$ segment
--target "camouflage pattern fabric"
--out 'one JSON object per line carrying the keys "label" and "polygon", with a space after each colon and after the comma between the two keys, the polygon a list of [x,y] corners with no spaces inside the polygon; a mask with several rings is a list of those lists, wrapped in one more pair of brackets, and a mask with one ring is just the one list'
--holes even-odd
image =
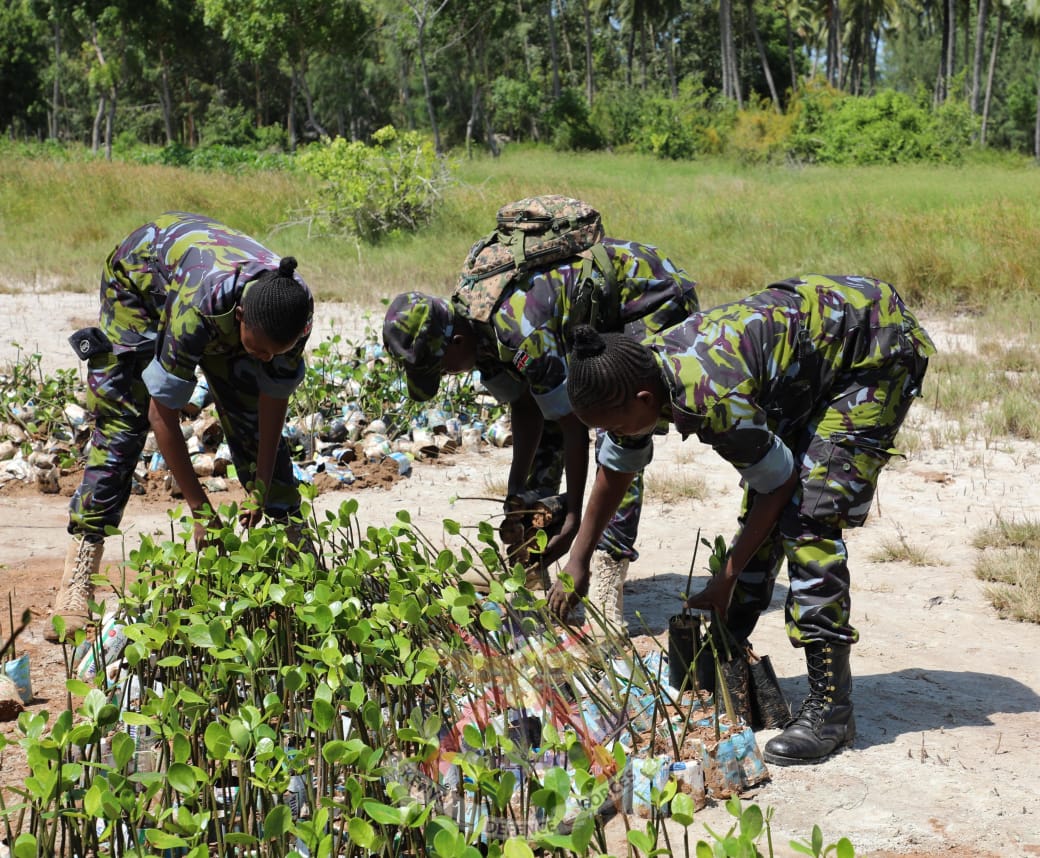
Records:
{"label": "camouflage pattern fabric", "polygon": [[605,236],[599,213],[586,203],[560,195],[542,195],[502,206],[497,213],[498,229],[474,244],[465,261],[453,298],[466,317],[478,322],[486,322],[494,311],[501,296],[515,280],[531,269],[542,268],[574,257],[586,251]]}
{"label": "camouflage pattern fabric", "polygon": [[[513,377],[518,391],[528,387],[536,398],[565,391],[569,345],[566,337],[573,296],[579,285],[580,261],[534,273],[524,285],[512,289],[487,325],[479,325],[478,368],[486,378]],[[608,238],[602,242],[615,269],[619,305],[618,322],[628,336],[639,339],[679,323],[699,308],[695,285],[681,268],[651,246]],[[617,559],[637,560],[638,553],[635,548],[643,496],[643,478],[641,469],[635,476],[620,505],[597,546]],[[562,471],[563,454],[562,435],[556,442],[543,436],[541,448],[551,444]],[[559,414],[546,413],[546,426]],[[603,433],[597,431],[597,450],[602,443]],[[564,400],[564,413],[569,413],[569,407]]]}
{"label": "camouflage pattern fabric", "polygon": [[[498,366],[478,362],[481,373],[509,372],[529,385],[533,396],[546,395],[565,386],[567,377],[568,329],[572,304],[582,267],[579,261],[533,273],[525,283],[512,289],[486,326],[477,326],[487,352],[495,355]],[[639,339],[678,324],[698,309],[695,284],[682,269],[649,245],[607,238],[602,242],[615,270],[619,305],[618,328]]]}
{"label": "camouflage pattern fabric", "polygon": [[[88,407],[94,414],[94,423],[83,481],[70,502],[70,533],[102,537],[106,527],[118,527],[132,486],[132,475],[149,431],[148,404],[153,395],[171,408],[179,408],[190,399],[198,368],[204,373],[216,401],[226,439],[241,479],[245,482],[256,469],[259,394],[286,395],[303,379],[305,335],[290,352],[262,365],[243,350],[233,313],[252,280],[262,271],[278,267],[279,257],[246,235],[204,216],[171,211],[134,231],[111,253],[102,272],[99,324],[114,348],[110,353],[94,355],[88,362]],[[299,509],[299,496],[287,445],[281,441],[267,507],[271,515],[281,518]]]}
{"label": "camouflage pattern fabric", "polygon": [[[820,641],[855,643],[859,634],[850,623],[849,570],[842,528],[862,525],[869,511],[880,471],[894,453],[894,439],[914,398],[919,395],[933,343],[891,285],[868,277],[812,275],[784,281],[743,300],[715,308],[645,342],[656,351],[672,392],[668,415],[683,436],[694,434],[739,469],[751,468],[768,456],[776,457],[777,442],[791,452],[800,483],[774,531],[739,577],[729,619],[734,631],[746,637],[769,602],[780,562],[787,557],[790,581],[787,603],[787,632],[795,646]],[[744,513],[755,493],[749,485],[744,498]]]}

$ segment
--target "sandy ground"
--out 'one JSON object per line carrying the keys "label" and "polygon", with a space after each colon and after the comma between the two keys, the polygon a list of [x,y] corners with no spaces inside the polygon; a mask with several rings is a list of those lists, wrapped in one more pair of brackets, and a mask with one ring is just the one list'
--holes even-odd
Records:
{"label": "sandy ground", "polygon": [[[771,780],[748,797],[773,810],[773,841],[777,855],[793,855],[789,839],[808,840],[814,823],[821,825],[826,843],[848,835],[860,855],[1040,856],[1040,666],[1040,627],[998,619],[973,573],[972,533],[998,519],[1040,518],[1040,449],[1035,444],[968,441],[955,447],[931,447],[935,417],[922,401],[907,423],[923,443],[883,474],[874,512],[864,528],[848,533],[853,572],[854,621],[862,633],[852,657],[858,736],[853,746],[819,766],[770,768]],[[699,527],[706,536],[731,533],[739,499],[736,475],[707,449],[672,434],[660,440],[648,475],[652,490],[643,514],[639,561],[632,566],[626,588],[626,615],[633,634],[653,633],[664,643],[668,616],[676,611]],[[62,697],[60,650],[42,642],[47,609],[58,581],[65,547],[66,497],[0,489],[0,561],[4,567],[0,599],[10,590],[16,608],[31,607],[35,617],[20,646],[31,654],[37,708],[59,708]],[[402,508],[436,541],[445,516],[471,524],[497,511],[484,501],[447,502],[450,497],[488,494],[488,484],[502,484],[510,451],[493,448],[415,467],[411,477],[388,487],[357,490],[362,524],[388,524]],[[63,336],[95,314],[94,296],[0,295],[0,364],[15,355],[14,341],[43,355],[46,368],[75,365]],[[783,574],[773,604],[753,638],[757,652],[770,654],[788,697],[797,703],[805,693],[804,663],[783,634]],[[168,531],[167,505],[162,498],[132,498],[124,524],[131,543],[142,532]],[[682,471],[702,476],[709,485],[707,500],[665,502],[653,494],[653,481]],[[927,566],[872,560],[883,545],[902,540],[927,554]],[[336,306],[320,314],[341,332],[362,329],[359,312]],[[724,831],[732,821],[721,806],[708,806],[694,823]],[[336,506],[352,492],[333,492],[320,497],[319,507]],[[1,761],[8,777],[18,763],[10,754]],[[934,332],[944,327],[940,320],[923,320]],[[946,347],[958,347],[956,337],[943,337]],[[759,733],[760,746],[774,733]]]}

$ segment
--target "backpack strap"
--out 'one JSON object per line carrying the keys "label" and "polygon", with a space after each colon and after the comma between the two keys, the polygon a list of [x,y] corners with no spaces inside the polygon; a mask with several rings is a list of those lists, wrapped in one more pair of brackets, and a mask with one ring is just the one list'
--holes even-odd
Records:
{"label": "backpack strap", "polygon": [[[616,271],[603,243],[596,243],[591,247],[588,255],[583,255],[578,281],[569,316],[569,329],[585,323],[591,325],[598,331],[615,331],[619,322],[620,310]],[[600,277],[595,276],[598,270]]]}

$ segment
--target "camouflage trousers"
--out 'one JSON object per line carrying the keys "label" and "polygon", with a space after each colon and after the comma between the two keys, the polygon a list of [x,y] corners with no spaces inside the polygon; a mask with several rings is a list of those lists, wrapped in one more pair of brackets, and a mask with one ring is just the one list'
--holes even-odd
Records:
{"label": "camouflage trousers", "polygon": [[[95,541],[104,537],[107,528],[118,528],[132,489],[133,474],[143,450],[149,428],[148,413],[150,398],[141,376],[152,358],[151,352],[126,351],[92,356],[88,364],[88,409],[93,412],[94,422],[83,480],[71,499],[68,531]],[[259,391],[251,358],[222,356],[204,357],[201,366],[215,400],[225,438],[240,479],[246,484],[255,472],[259,437],[258,414]],[[280,439],[272,485],[268,493],[266,511],[272,518],[285,519],[299,511],[300,498],[287,443]]]}
{"label": "camouflage trousers", "polygon": [[[739,576],[726,622],[739,640],[749,637],[761,613],[768,608],[782,560],[787,559],[790,584],[785,605],[787,635],[795,647],[815,642],[856,643],[860,634],[850,623],[851,599],[847,549],[842,528],[862,526],[871,507],[881,469],[896,452],[892,446],[913,399],[919,395],[928,360],[908,350],[883,367],[837,380],[830,399],[803,431],[785,439],[800,468],[800,483],[775,528]],[[740,519],[742,525],[755,493],[746,489]]]}
{"label": "camouflage trousers", "polygon": [[[618,508],[597,545],[597,549],[606,552],[616,559],[636,560],[638,556],[635,546],[642,506],[643,486],[643,475],[641,471],[635,475]],[[563,435],[557,422],[546,420],[543,426],[542,436],[524,489],[538,492],[542,497],[559,493],[564,471]],[[605,433],[601,430],[596,431],[596,452],[600,447]]]}

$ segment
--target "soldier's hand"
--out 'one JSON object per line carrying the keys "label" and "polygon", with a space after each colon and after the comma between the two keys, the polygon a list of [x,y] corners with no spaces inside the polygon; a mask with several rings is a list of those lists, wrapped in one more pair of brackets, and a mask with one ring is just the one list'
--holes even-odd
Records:
{"label": "soldier's hand", "polygon": [[201,552],[206,547],[211,544],[220,544],[215,535],[223,528],[222,521],[207,503],[202,506],[192,510],[193,526],[193,534],[196,550]]}

